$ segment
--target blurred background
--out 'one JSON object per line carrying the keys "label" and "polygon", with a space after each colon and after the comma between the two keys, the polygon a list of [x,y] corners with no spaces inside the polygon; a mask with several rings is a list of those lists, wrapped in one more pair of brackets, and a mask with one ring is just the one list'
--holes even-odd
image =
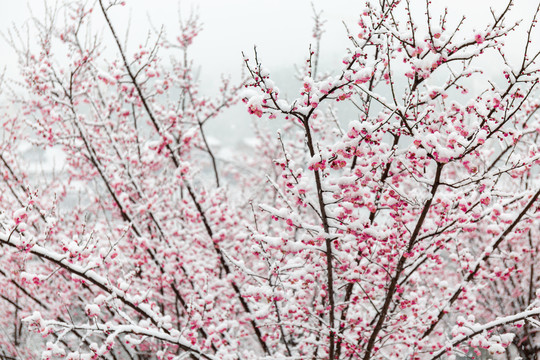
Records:
{"label": "blurred background", "polygon": [[[193,12],[198,14],[203,25],[203,30],[196,39],[189,55],[198,69],[201,91],[209,96],[218,94],[221,76],[230,76],[234,83],[241,80],[243,68],[242,51],[252,59],[253,47],[257,46],[260,61],[270,72],[272,78],[283,94],[290,98],[296,97],[301,86],[296,76],[296,66],[301,65],[308,57],[310,44],[314,43],[313,33],[314,11],[319,12],[324,22],[324,32],[320,46],[319,71],[339,74],[342,59],[351,43],[347,36],[346,26],[355,36],[358,16],[365,7],[366,1],[353,0],[233,0],[126,0],[126,7],[116,7],[110,12],[116,29],[122,39],[127,39],[128,51],[145,42],[149,31],[158,30],[163,26],[169,39],[174,39],[179,31],[178,18],[186,18]],[[18,28],[30,41],[33,33],[25,34],[24,27],[32,17],[39,19],[46,15],[46,9],[51,10],[62,5],[60,0],[39,0],[17,1],[0,0],[2,7],[0,14],[0,32],[4,35],[0,39],[0,69],[4,71],[7,79],[17,79],[17,56],[6,40],[6,34]],[[477,27],[482,27],[492,19],[491,8],[496,13],[503,11],[507,4],[507,0],[439,0],[431,2],[432,16],[437,20],[447,6],[450,27],[454,27],[462,16],[467,16],[462,30],[472,31]],[[249,116],[241,103],[225,111],[220,118],[208,125],[210,134],[218,134],[221,142],[234,144],[250,135]],[[523,23],[507,40],[510,49],[522,49],[526,30],[538,4],[538,0],[517,0],[508,18],[508,23],[523,19]],[[95,30],[101,31],[105,43],[110,44],[111,37],[100,16],[96,16]],[[425,13],[425,1],[411,1],[413,14],[421,21]],[[500,64],[494,61],[487,64],[476,64],[486,73],[500,74]],[[520,64],[520,51],[507,51],[510,59]],[[342,117],[356,116],[346,109],[337,109]],[[93,0],[88,2],[88,7],[98,2]]]}

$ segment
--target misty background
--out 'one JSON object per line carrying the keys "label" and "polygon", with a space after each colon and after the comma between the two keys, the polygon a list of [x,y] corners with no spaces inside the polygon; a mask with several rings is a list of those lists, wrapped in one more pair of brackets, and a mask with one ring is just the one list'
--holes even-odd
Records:
{"label": "misty background", "polygon": [[[121,39],[127,38],[128,53],[146,40],[149,32],[163,27],[168,38],[173,40],[179,32],[178,16],[186,18],[193,12],[197,13],[204,28],[190,49],[189,58],[193,60],[198,71],[202,94],[210,96],[217,95],[221,76],[230,76],[234,84],[241,80],[244,68],[242,51],[251,59],[256,45],[260,62],[270,71],[271,77],[286,98],[290,99],[298,96],[301,86],[296,77],[296,66],[300,66],[308,57],[310,44],[315,43],[312,34],[314,11],[321,12],[325,30],[320,46],[319,72],[328,72],[337,76],[342,66],[341,60],[351,44],[347,36],[346,25],[354,36],[360,12],[365,8],[366,1],[349,0],[203,0],[126,0],[126,6],[113,8],[110,14],[115,27]],[[449,28],[453,27],[464,14],[467,18],[461,31],[471,31],[488,23],[491,18],[490,7],[498,14],[506,7],[507,0],[436,0],[430,5],[436,21],[446,6],[449,11]],[[234,146],[251,135],[250,116],[240,102],[207,124],[212,143]],[[39,0],[17,1],[0,0],[3,10],[0,14],[0,30],[4,35],[15,29],[22,30],[32,17],[43,18],[46,9],[61,5],[59,0]],[[507,41],[510,46],[509,56],[516,64],[520,62],[520,51],[523,47],[525,31],[538,4],[537,0],[521,0],[516,2],[507,19],[508,23],[523,19],[523,23]],[[0,69],[4,70],[6,83],[18,77],[18,67],[16,54],[3,36],[0,40],[2,55],[0,59]],[[492,58],[490,63],[476,65],[497,82],[496,75],[500,76],[500,65]],[[110,34],[103,23],[94,23],[94,29],[102,34],[104,42],[109,46],[109,51],[115,51]],[[354,109],[341,106],[338,110],[338,115],[343,122],[356,119]],[[413,15],[421,18],[425,12],[425,1],[413,1]],[[484,87],[473,78],[470,85],[474,93],[475,86]],[[93,5],[96,1],[90,0],[88,6]],[[468,101],[465,96],[457,101]]]}

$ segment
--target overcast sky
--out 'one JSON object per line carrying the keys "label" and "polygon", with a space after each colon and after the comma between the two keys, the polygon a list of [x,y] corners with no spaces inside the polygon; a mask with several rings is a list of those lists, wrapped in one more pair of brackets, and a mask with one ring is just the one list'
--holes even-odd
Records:
{"label": "overcast sky", "polygon": [[[220,73],[237,74],[242,66],[241,52],[251,53],[255,44],[265,66],[271,70],[274,76],[293,71],[293,65],[305,61],[312,38],[313,15],[312,6],[319,11],[326,22],[321,47],[321,61],[323,69],[338,66],[349,44],[344,23],[354,32],[359,13],[365,8],[365,1],[359,0],[183,0],[179,2],[175,0],[128,0],[127,3],[131,10],[132,26],[141,24],[137,31],[145,29],[149,17],[155,25],[164,24],[171,35],[175,33],[178,7],[186,14],[194,8],[200,15],[204,28],[193,48],[193,56],[202,69],[201,78],[206,82],[217,77]],[[456,22],[463,15],[467,16],[465,28],[469,30],[485,24],[491,20],[490,7],[499,12],[505,8],[508,0],[432,0],[433,13],[438,17],[444,7],[449,7],[449,23]],[[518,0],[507,20],[530,19],[539,0]],[[425,12],[424,0],[411,2],[419,5],[415,10],[419,16]]]}
{"label": "overcast sky", "polygon": [[[255,44],[263,60],[269,69],[292,68],[293,63],[302,61],[307,54],[311,40],[312,15],[311,2],[317,10],[321,10],[326,21],[326,31],[322,43],[322,65],[330,65],[340,60],[349,44],[343,23],[353,28],[360,12],[364,7],[365,1],[359,0],[161,0],[127,0],[127,5],[120,16],[115,16],[114,20],[119,31],[124,32],[127,27],[127,19],[131,18],[130,38],[135,42],[138,38],[143,39],[149,27],[148,17],[156,27],[164,24],[170,35],[175,34],[179,8],[186,14],[193,9],[198,12],[205,27],[193,49],[193,56],[202,67],[203,80],[207,81],[222,73],[238,73],[242,65],[241,51],[250,52]],[[449,7],[451,17],[457,18],[464,14],[468,16],[466,27],[472,28],[489,20],[489,6],[499,10],[504,8],[507,0],[436,0],[432,7],[441,9],[445,6]],[[12,26],[19,26],[30,17],[30,9],[38,18],[44,3],[54,4],[57,0],[35,0],[23,1],[0,0],[2,7],[0,14],[0,27],[3,33]],[[518,0],[510,18],[530,18],[534,9],[538,4],[538,0]],[[15,58],[2,39],[0,42],[2,50],[0,66],[8,67],[8,73],[15,74],[16,66]],[[423,6],[417,11],[424,12]],[[420,4],[424,1],[412,2]]]}
{"label": "overcast sky", "polygon": [[[231,74],[237,79],[243,66],[241,52],[252,53],[253,45],[257,46],[260,59],[271,72],[282,90],[287,89],[288,84],[280,84],[279,80],[289,81],[294,71],[294,63],[299,64],[306,58],[312,38],[313,13],[311,5],[322,12],[326,31],[321,44],[321,69],[339,68],[341,60],[349,43],[343,22],[353,30],[359,14],[365,5],[365,1],[359,0],[181,0],[128,0],[125,9],[116,9],[112,15],[117,30],[123,36],[127,28],[127,19],[131,19],[129,38],[132,45],[143,42],[149,27],[149,18],[156,27],[164,25],[170,38],[177,33],[178,8],[186,15],[193,10],[198,12],[203,23],[203,29],[192,50],[191,56],[200,67],[203,90],[212,93],[216,91],[220,74]],[[433,13],[437,14],[448,5],[451,21],[467,15],[465,29],[471,29],[487,23],[490,19],[489,7],[493,7],[497,13],[504,9],[507,0],[435,0],[433,4]],[[33,14],[37,17],[42,16],[43,3],[54,4],[53,0],[34,0],[24,1],[0,0],[2,7],[0,14],[0,28],[3,33],[14,26],[20,26]],[[525,19],[525,25],[531,18],[539,0],[517,0],[509,20]],[[0,67],[7,69],[7,75],[13,78],[17,74],[16,58],[4,41],[0,39],[1,58]],[[511,43],[518,49],[524,38],[522,29],[513,36]],[[422,5],[414,10],[420,14],[424,12],[423,0],[411,2]],[[512,56],[519,58],[520,53],[516,51]]]}

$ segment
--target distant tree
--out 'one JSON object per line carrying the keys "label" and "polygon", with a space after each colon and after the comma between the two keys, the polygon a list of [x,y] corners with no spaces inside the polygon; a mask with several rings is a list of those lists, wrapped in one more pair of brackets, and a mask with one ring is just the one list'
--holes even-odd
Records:
{"label": "distant tree", "polygon": [[[509,64],[503,39],[519,25],[506,23],[513,4],[492,11],[493,19],[473,32],[462,30],[466,18],[452,24],[445,11],[435,15],[430,1],[369,1],[357,24],[350,28],[351,49],[330,75],[317,70],[322,19],[315,14],[314,44],[302,72],[302,85],[297,98],[285,100],[256,53],[244,57],[249,79],[237,86],[224,79],[218,98],[200,94],[189,49],[202,26],[195,15],[180,22],[179,35],[171,41],[163,30],[149,36],[135,51],[129,51],[113,22],[124,2],[99,0],[94,5],[72,0],[33,22],[39,35],[27,43],[18,31],[9,38],[20,57],[22,82],[14,85],[11,98],[20,110],[3,116],[0,167],[2,171],[0,257],[0,358],[8,359],[100,359],[429,359],[483,356],[538,359],[540,352],[540,271],[537,267],[540,238],[539,102],[534,92],[539,80],[534,28],[539,10],[527,28],[521,63]],[[208,141],[206,124],[242,98],[253,118],[256,138],[234,152],[221,153]],[[336,118],[338,103],[356,109],[356,120]],[[47,155],[42,171],[29,160],[28,150]],[[97,17],[105,21],[106,33],[98,37],[90,25]],[[272,132],[259,117],[282,122],[282,131]],[[485,64],[498,64],[494,77],[473,67]],[[413,7],[425,9],[424,15],[413,14]],[[61,166],[52,172],[53,160]]]}

